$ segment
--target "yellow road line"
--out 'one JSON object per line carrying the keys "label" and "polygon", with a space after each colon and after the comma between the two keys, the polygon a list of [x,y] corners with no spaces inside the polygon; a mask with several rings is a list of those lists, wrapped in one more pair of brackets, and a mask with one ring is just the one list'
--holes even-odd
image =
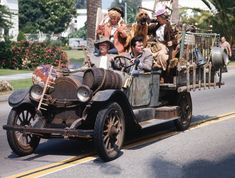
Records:
{"label": "yellow road line", "polygon": [[[94,153],[90,153],[90,154],[79,156],[72,157],[68,159],[55,163],[34,169],[21,173],[17,174],[7,177],[8,178],[18,178],[16,177],[33,178],[43,176],[57,171],[71,167],[96,159],[97,157]],[[128,149],[132,148],[149,143],[158,141],[174,135],[181,132],[175,131],[171,131],[170,133],[168,129],[168,133],[167,131],[165,131],[157,135],[148,136],[135,141],[135,143],[131,143],[125,146],[123,147],[127,149]],[[230,119],[234,117],[235,117],[235,112],[231,112],[226,114],[198,121],[197,122],[193,122],[188,130],[192,130],[193,129],[202,127],[211,124]]]}
{"label": "yellow road line", "polygon": [[189,130],[196,129],[194,128],[199,128],[210,124],[215,123],[229,119],[235,117],[235,112],[231,112],[231,113],[224,114],[219,116],[217,116],[207,119],[197,121],[192,123]]}
{"label": "yellow road line", "polygon": [[48,174],[49,173],[55,172],[59,170],[74,166],[77,164],[79,164],[87,162],[91,160],[93,160],[97,158],[94,156],[90,153],[91,154],[83,155],[83,157],[79,156],[72,157],[68,159],[55,163],[54,163],[44,166],[34,169],[24,172],[7,177],[8,178],[14,178],[21,177],[28,178],[32,177],[32,178]]}
{"label": "yellow road line", "polygon": [[36,173],[31,174],[27,176],[22,176],[25,178],[33,178],[47,175],[48,174],[52,174],[50,173],[56,172],[60,170],[61,170],[75,166],[79,164],[81,164],[95,159],[97,158],[93,156],[89,156],[84,158],[68,163],[66,163],[62,165],[51,168],[41,171],[40,171]]}

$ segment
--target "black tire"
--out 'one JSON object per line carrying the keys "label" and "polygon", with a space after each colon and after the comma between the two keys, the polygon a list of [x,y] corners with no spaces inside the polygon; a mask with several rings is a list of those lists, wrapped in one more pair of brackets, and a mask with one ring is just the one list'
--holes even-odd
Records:
{"label": "black tire", "polygon": [[120,151],[124,140],[125,130],[125,124],[124,115],[121,107],[116,103],[114,102],[110,104],[105,108],[99,111],[96,118],[94,129],[94,141],[97,152],[101,159],[105,161],[110,161],[117,158],[120,154]]}
{"label": "black tire", "polygon": [[[40,141],[40,137],[31,135],[32,134],[24,134],[18,131],[7,130],[7,136],[8,142],[13,152],[19,156],[25,156],[30,154],[34,152],[34,151],[37,147]],[[26,126],[31,125],[33,117],[34,117],[36,113],[34,108],[28,105],[23,105],[17,108],[14,108],[10,111],[7,124],[13,126],[19,125],[22,126]]]}
{"label": "black tire", "polygon": [[179,93],[177,99],[177,106],[181,107],[180,108],[180,119],[175,120],[175,125],[177,129],[178,130],[183,131],[189,128],[190,124],[191,124],[192,114],[192,103],[191,96],[189,92],[182,92],[184,93]]}

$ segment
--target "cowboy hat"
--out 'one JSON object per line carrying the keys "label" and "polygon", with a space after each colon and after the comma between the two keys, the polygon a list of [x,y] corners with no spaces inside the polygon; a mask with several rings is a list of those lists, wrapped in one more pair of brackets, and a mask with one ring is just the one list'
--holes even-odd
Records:
{"label": "cowboy hat", "polygon": [[124,13],[121,8],[117,7],[113,7],[109,9],[108,12],[112,10],[116,11],[121,14],[122,19],[124,17]]}
{"label": "cowboy hat", "polygon": [[94,44],[96,48],[99,48],[99,44],[103,43],[107,43],[109,45],[109,49],[115,48],[114,47],[114,46],[112,42],[106,37],[101,37],[101,38],[97,40]]}

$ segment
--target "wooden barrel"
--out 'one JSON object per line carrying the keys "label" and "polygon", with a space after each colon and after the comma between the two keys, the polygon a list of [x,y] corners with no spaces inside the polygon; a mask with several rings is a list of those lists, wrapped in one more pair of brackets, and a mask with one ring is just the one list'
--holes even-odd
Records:
{"label": "wooden barrel", "polygon": [[102,68],[92,68],[85,71],[83,77],[83,84],[88,86],[88,87],[94,91],[95,90],[98,88],[101,90],[108,89],[120,89],[122,86],[122,80],[119,74],[111,70],[106,70]]}

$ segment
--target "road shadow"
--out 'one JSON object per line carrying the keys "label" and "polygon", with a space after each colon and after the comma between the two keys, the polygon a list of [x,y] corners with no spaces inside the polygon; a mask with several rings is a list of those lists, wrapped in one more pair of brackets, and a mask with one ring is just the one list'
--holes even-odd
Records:
{"label": "road shadow", "polygon": [[235,154],[230,154],[217,161],[210,161],[201,159],[197,160],[181,165],[172,163],[162,159],[158,158],[154,160],[151,164],[149,171],[150,171],[151,177],[162,178],[173,178],[171,177],[178,178],[220,178],[224,177],[229,178],[234,178],[235,172]]}
{"label": "road shadow", "polygon": [[33,154],[27,156],[21,157],[17,156],[16,154],[12,153],[7,157],[10,159],[14,159],[19,158],[22,160],[29,161],[34,160],[41,157],[48,155],[69,156],[81,156],[88,153],[94,152],[94,150],[93,141],[89,140],[90,141],[80,140],[72,140],[54,139],[51,139],[47,140],[43,140],[43,142],[39,144],[38,148],[37,148]]}
{"label": "road shadow", "polygon": [[216,117],[217,116],[205,115],[193,115],[192,118],[192,122],[200,121],[201,120],[205,120],[211,118]]}
{"label": "road shadow", "polygon": [[[149,138],[156,137],[162,135],[159,139],[158,137],[155,141],[154,139],[149,141],[150,142],[141,143],[136,146],[134,146],[130,148],[127,149],[132,150],[140,149],[146,146],[148,146],[161,140],[166,139],[170,137],[174,136],[181,133],[183,131],[178,131],[175,126],[174,121],[170,121],[165,123],[149,127],[141,130],[137,133],[132,133],[129,137],[127,141],[127,143],[134,143],[136,139],[136,138],[140,138],[151,137]],[[204,115],[193,115],[192,118],[192,123],[194,123],[198,121],[205,121],[205,122],[209,119],[216,116]]]}

